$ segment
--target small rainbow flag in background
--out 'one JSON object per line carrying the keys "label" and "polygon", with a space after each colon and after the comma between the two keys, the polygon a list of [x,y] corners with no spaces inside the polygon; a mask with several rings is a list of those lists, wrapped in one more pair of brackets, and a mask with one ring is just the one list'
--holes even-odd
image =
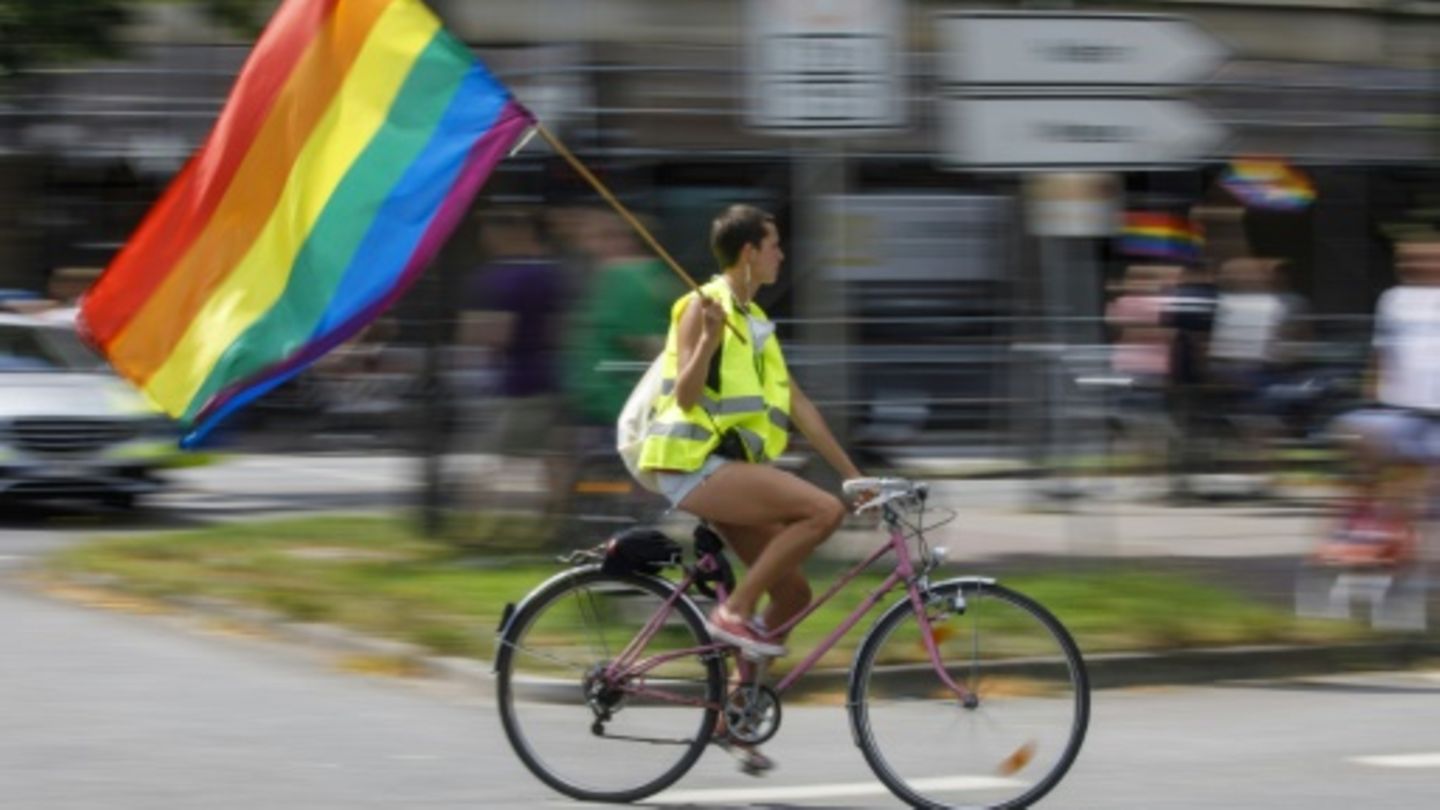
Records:
{"label": "small rainbow flag in background", "polygon": [[145,396],[190,429],[183,443],[194,445],[223,417],[291,377],[371,322],[406,290],[443,244],[492,170],[535,121],[419,0],[284,0],[250,55],[214,128],[82,301],[79,329]]}
{"label": "small rainbow flag in background", "polygon": [[1282,160],[1271,158],[1237,158],[1231,162],[1219,181],[1222,186],[1248,207],[1269,210],[1299,210],[1307,207],[1314,201],[1316,193],[1312,183],[1307,177]]}
{"label": "small rainbow flag in background", "polygon": [[1197,226],[1189,219],[1182,215],[1159,212],[1125,212],[1119,251],[1125,255],[1188,262],[1198,261],[1203,240]]}

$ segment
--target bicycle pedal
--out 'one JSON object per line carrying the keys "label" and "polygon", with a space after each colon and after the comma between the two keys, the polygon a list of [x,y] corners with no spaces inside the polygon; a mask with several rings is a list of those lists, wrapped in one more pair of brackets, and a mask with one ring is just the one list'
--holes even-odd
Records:
{"label": "bicycle pedal", "polygon": [[716,746],[736,760],[742,773],[751,776],[758,777],[766,774],[775,767],[775,763],[768,757],[754,748],[748,747],[731,739],[727,733],[724,737],[716,737],[713,741]]}

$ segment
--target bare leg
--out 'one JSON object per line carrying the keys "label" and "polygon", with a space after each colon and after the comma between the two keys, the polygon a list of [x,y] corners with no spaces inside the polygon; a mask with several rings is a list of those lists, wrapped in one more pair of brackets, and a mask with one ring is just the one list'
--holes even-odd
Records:
{"label": "bare leg", "polygon": [[[812,598],[812,591],[802,572],[797,568],[787,573],[768,591],[769,601],[764,615],[766,627],[772,630],[780,627],[807,608]],[[778,524],[764,527],[749,527],[717,521],[712,523],[748,568],[752,567],[770,541],[783,530],[783,525]]]}
{"label": "bare leg", "polygon": [[801,563],[840,526],[846,513],[845,507],[839,500],[798,477],[762,464],[731,463],[723,466],[682,501],[681,508],[708,521],[745,528],[784,527],[767,541],[725,604],[726,609],[740,618],[749,618],[754,612],[760,596],[776,588],[788,576],[797,571]]}

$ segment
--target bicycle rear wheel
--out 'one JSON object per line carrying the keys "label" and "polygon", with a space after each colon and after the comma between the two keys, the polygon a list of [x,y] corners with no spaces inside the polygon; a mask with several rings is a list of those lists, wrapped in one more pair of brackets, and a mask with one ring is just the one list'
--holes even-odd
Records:
{"label": "bicycle rear wheel", "polygon": [[851,718],[857,741],[874,772],[894,794],[918,808],[1022,808],[1041,798],[1059,782],[1077,755],[1087,729],[1090,693],[1083,662],[1072,639],[1058,621],[1039,604],[1007,588],[982,580],[959,580],[938,584],[923,595],[942,661],[952,679],[976,698],[970,707],[939,678],[928,656],[917,617],[907,599],[891,608],[868,634],[859,651],[850,686]]}
{"label": "bicycle rear wheel", "polygon": [[698,609],[682,596],[672,604],[663,624],[635,659],[661,662],[642,673],[607,680],[602,673],[664,608],[675,588],[656,577],[606,574],[589,566],[556,576],[527,598],[507,626],[497,658],[497,696],[505,734],[524,764],[540,779],[563,794],[585,801],[631,802],[667,788],[687,772],[702,753],[715,726],[725,681],[721,657],[710,653],[686,652],[711,643]]}

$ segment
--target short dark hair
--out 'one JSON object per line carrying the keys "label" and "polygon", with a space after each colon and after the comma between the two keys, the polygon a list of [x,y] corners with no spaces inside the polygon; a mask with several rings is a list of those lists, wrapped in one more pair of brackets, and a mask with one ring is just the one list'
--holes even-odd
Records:
{"label": "short dark hair", "polygon": [[742,204],[736,204],[728,207],[713,219],[711,231],[711,249],[721,269],[733,266],[738,260],[744,245],[759,245],[766,236],[765,224],[774,225],[775,219],[773,215],[754,206]]}

